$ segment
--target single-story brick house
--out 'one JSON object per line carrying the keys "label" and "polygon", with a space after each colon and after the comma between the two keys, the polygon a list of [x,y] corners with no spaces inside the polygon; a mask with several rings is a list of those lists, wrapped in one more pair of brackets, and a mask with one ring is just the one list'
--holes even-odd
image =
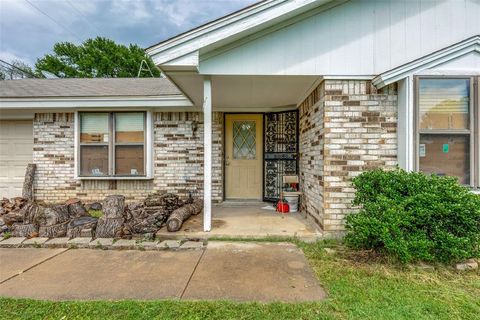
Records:
{"label": "single-story brick house", "polygon": [[326,232],[337,233],[343,230],[345,215],[351,212],[350,202],[354,194],[350,179],[365,170],[378,167],[391,168],[396,167],[458,177],[460,182],[477,191],[480,185],[480,88],[480,4],[477,0],[411,1],[390,1],[266,0],[147,48],[146,52],[167,77],[160,79],[89,79],[3,81],[0,86],[1,191],[12,192],[14,177],[22,177],[25,163],[32,161],[38,165],[35,187],[37,199],[59,201],[71,197],[99,199],[110,193],[123,193],[131,200],[143,197],[152,190],[167,189],[186,197],[190,192],[204,197],[204,231],[211,230],[211,204],[228,199],[278,199],[282,174],[298,174],[300,178],[301,210]]}

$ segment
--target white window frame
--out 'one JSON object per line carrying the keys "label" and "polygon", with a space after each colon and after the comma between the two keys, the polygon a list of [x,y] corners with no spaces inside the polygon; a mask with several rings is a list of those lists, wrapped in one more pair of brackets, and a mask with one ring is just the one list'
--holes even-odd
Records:
{"label": "white window frame", "polygon": [[[467,185],[474,189],[480,188],[480,121],[479,116],[480,110],[480,90],[479,85],[480,77],[469,75],[418,75],[414,77],[414,98],[413,96],[414,104],[414,118],[413,125],[414,135],[414,171],[420,171],[420,163],[419,150],[420,134],[434,134],[438,133],[449,134],[455,134],[455,130],[432,130],[429,132],[420,129],[419,104],[419,81],[422,79],[470,79],[470,127],[469,131],[470,137],[470,183]],[[456,130],[461,134],[466,134],[465,130]]]}
{"label": "white window frame", "polygon": [[[153,179],[153,121],[152,112],[148,110],[126,110],[110,109],[102,110],[96,109],[94,110],[76,110],[74,116],[74,176],[76,180],[149,180]],[[145,168],[145,175],[137,176],[117,176],[113,175],[103,176],[80,176],[80,113],[83,112],[98,112],[102,113],[138,112],[145,112],[146,117],[145,122],[145,139],[144,143],[145,153],[145,158],[144,162]],[[109,154],[109,162],[112,155]]]}

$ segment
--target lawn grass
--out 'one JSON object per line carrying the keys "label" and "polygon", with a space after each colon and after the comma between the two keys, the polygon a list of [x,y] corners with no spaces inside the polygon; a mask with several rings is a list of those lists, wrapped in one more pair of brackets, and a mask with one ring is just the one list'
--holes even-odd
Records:
{"label": "lawn grass", "polygon": [[95,210],[92,209],[88,210],[89,215],[93,217],[99,218],[104,215],[102,210]]}
{"label": "lawn grass", "polygon": [[310,244],[296,242],[304,251],[320,281],[328,293],[328,299],[315,303],[288,304],[284,303],[237,303],[225,301],[208,302],[164,301],[143,302],[139,301],[128,301],[110,302],[106,301],[86,302],[53,302],[22,299],[0,299],[0,317],[7,319],[237,319],[413,319],[480,319],[480,272],[458,273],[446,267],[439,267],[434,270],[402,266],[395,263],[353,254],[340,248],[335,255],[325,254],[322,243]]}

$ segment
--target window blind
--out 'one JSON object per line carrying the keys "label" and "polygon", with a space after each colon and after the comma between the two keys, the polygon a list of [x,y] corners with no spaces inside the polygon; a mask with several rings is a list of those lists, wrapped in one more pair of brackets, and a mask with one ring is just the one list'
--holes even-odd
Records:
{"label": "window blind", "polygon": [[419,111],[421,128],[438,129],[468,129],[468,124],[470,101],[470,79],[421,79],[419,85]]}
{"label": "window blind", "polygon": [[116,113],[115,116],[116,116],[115,121],[116,131],[124,132],[133,131],[144,131],[144,115],[143,111],[138,113]]}
{"label": "window blind", "polygon": [[81,113],[80,115],[81,133],[88,133],[92,134],[93,133],[97,134],[108,133],[108,113]]}

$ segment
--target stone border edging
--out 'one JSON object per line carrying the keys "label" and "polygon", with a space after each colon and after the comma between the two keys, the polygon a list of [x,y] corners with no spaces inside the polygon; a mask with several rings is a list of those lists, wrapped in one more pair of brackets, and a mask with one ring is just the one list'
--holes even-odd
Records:
{"label": "stone border edging", "polygon": [[140,250],[144,251],[163,250],[193,250],[204,249],[206,245],[203,241],[195,241],[187,240],[183,241],[179,240],[163,240],[141,241],[121,239],[116,240],[112,238],[101,238],[97,239],[87,238],[76,238],[70,239],[66,237],[62,238],[54,238],[50,239],[46,238],[33,238],[29,239],[20,237],[11,237],[11,238],[0,240],[0,248],[85,248],[92,249],[115,250]]}

